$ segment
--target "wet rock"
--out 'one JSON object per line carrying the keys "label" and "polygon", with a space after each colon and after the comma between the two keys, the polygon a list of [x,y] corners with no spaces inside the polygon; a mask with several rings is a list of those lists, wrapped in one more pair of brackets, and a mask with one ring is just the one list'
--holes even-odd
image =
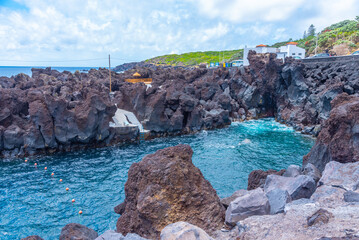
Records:
{"label": "wet rock", "polygon": [[300,175],[301,170],[299,166],[295,165],[290,165],[286,170],[282,176],[287,177],[298,177],[296,176]]}
{"label": "wet rock", "polygon": [[302,174],[305,175],[312,177],[316,183],[318,182],[321,177],[321,173],[320,172],[313,164],[309,163],[303,168]]}
{"label": "wet rock", "polygon": [[326,165],[321,178],[319,181],[319,185],[324,185],[343,188],[345,190],[349,191],[349,190],[353,191],[357,190],[358,186],[359,178],[359,162],[343,164],[335,161],[331,161]]}
{"label": "wet rock", "polygon": [[93,240],[97,238],[98,236],[97,232],[83,225],[75,223],[69,223],[71,224],[67,224],[63,229],[62,227],[61,233],[59,239],[62,240],[71,240],[76,239],[89,240]]}
{"label": "wet rock", "polygon": [[194,225],[190,224],[186,222],[177,222],[166,226],[161,232],[160,239],[163,240],[213,240],[204,230]]}
{"label": "wet rock", "polygon": [[266,194],[266,195],[268,199],[270,207],[270,214],[275,214],[279,213],[284,212],[284,209],[287,203],[291,201],[291,198],[289,194],[286,190],[278,189],[274,189],[270,191]]}
{"label": "wet rock", "polygon": [[334,217],[333,216],[333,214],[326,210],[321,208],[317,211],[311,216],[307,218],[307,225],[310,226],[318,224],[325,224],[329,222],[330,218]]}
{"label": "wet rock", "polygon": [[250,216],[258,215],[262,215],[269,214],[270,208],[268,199],[265,194],[261,188],[258,188],[250,191],[249,190],[247,194],[232,201],[227,208],[225,220],[227,224],[234,226],[237,222],[246,218]]}
{"label": "wet rock", "polygon": [[20,239],[22,240],[44,240],[44,239],[37,235],[31,235],[33,236],[29,236],[25,238]]}
{"label": "wet rock", "polygon": [[174,147],[170,147],[144,157],[142,161],[132,164],[128,173],[128,180],[125,186],[125,210],[117,222],[117,231],[126,234],[130,232],[134,232],[145,238],[158,238],[162,229],[170,223],[181,221],[185,221],[200,227],[209,233],[221,227],[223,223],[225,211],[215,191],[207,180],[205,180],[200,170],[193,165],[191,158],[193,153],[191,149],[188,145],[179,145]]}
{"label": "wet rock", "polygon": [[279,171],[273,170],[271,169],[266,171],[260,170],[255,170],[250,173],[248,177],[248,185],[247,190],[251,190],[255,189],[259,187],[263,187],[267,177],[269,175],[275,174],[276,175],[283,175],[285,171],[284,169]]}
{"label": "wet rock", "polygon": [[248,192],[247,190],[241,189],[235,192],[229,197],[221,199],[221,202],[223,206],[227,209],[230,203],[239,197],[241,197],[247,194]]}
{"label": "wet rock", "polygon": [[269,175],[266,180],[264,187],[264,191],[267,193],[275,189],[279,189],[286,190],[289,194],[293,201],[294,200],[302,198],[310,198],[311,196],[314,192],[316,188],[316,184],[312,178],[308,176],[300,175],[296,177],[286,177],[275,175]]}
{"label": "wet rock", "polygon": [[344,194],[344,201],[347,202],[359,202],[359,193],[351,191],[346,191]]}

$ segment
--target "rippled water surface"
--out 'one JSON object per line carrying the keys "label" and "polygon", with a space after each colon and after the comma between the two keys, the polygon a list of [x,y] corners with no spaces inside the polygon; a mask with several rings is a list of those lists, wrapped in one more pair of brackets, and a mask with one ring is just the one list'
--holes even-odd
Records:
{"label": "rippled water surface", "polygon": [[[127,177],[127,172],[132,163],[140,161],[142,157],[157,150],[182,143],[191,145],[194,151],[193,162],[203,173],[217,191],[220,197],[225,197],[241,188],[246,188],[248,174],[255,169],[282,169],[291,164],[301,164],[302,156],[308,153],[314,142],[311,137],[304,136],[285,126],[277,123],[271,119],[249,121],[242,123],[233,123],[229,128],[211,131],[204,131],[199,134],[151,140],[137,145],[131,145],[116,147],[34,158],[25,163],[23,159],[9,162],[0,162],[0,239],[16,239],[35,234],[39,235],[45,239],[58,239],[62,227],[68,223],[75,222],[86,225],[101,233],[109,229],[115,229],[116,222],[119,215],[114,213],[113,208],[124,200],[124,187]],[[82,215],[78,214],[79,210],[83,211]],[[39,166],[34,166],[35,161]],[[50,176],[53,171],[55,176]],[[70,202],[75,198],[75,203]],[[44,170],[45,165],[48,169]]]}

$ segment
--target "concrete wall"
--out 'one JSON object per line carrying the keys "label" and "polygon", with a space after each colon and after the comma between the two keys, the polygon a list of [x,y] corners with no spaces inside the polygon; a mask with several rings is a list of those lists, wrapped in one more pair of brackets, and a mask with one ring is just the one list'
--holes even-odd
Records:
{"label": "concrete wall", "polygon": [[350,55],[346,56],[337,56],[333,57],[319,58],[310,58],[302,59],[302,62],[305,63],[325,62],[329,62],[344,61],[349,61],[347,62],[354,61],[359,61],[359,55]]}

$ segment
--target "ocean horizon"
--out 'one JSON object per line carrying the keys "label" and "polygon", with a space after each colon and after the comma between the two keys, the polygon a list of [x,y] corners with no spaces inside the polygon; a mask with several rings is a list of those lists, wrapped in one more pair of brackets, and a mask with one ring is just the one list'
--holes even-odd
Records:
{"label": "ocean horizon", "polygon": [[[44,66],[0,66],[0,77],[4,77],[2,76],[8,77],[15,76],[18,74],[22,73],[32,76],[31,68],[42,68],[44,69],[48,67]],[[69,71],[73,73],[78,70],[87,72],[88,71],[91,69],[99,69],[99,67],[51,67],[51,69],[56,70],[60,72],[67,71]]]}

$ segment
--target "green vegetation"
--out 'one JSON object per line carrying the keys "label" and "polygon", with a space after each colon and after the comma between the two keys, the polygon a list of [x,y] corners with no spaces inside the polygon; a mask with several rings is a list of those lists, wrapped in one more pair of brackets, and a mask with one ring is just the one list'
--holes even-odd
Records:
{"label": "green vegetation", "polygon": [[[359,16],[357,16],[355,20],[345,20],[327,27],[317,34],[314,24],[310,25],[307,31],[305,31],[302,39],[294,40],[294,41],[298,43],[298,47],[305,48],[307,56],[314,55],[316,46],[317,46],[317,53],[320,53],[324,51],[328,51],[332,54],[341,55],[345,55],[351,53],[359,48]],[[196,66],[202,63],[208,64],[211,62],[224,62],[230,62],[230,61],[243,58],[243,49],[238,50],[224,51],[216,51],[194,52],[186,53],[178,55],[176,54],[166,55],[153,58],[146,60],[146,62],[158,65],[187,66]],[[279,42],[272,45],[272,47],[278,47],[286,45],[289,42],[293,40],[291,39],[287,41]]]}
{"label": "green vegetation", "polygon": [[222,51],[216,51],[194,52],[186,53],[178,55],[176,54],[166,55],[153,58],[146,60],[146,62],[158,65],[186,66],[195,66],[203,63],[207,64],[211,62],[221,62],[223,61],[228,62],[236,59],[243,58],[243,48],[238,50]]}

